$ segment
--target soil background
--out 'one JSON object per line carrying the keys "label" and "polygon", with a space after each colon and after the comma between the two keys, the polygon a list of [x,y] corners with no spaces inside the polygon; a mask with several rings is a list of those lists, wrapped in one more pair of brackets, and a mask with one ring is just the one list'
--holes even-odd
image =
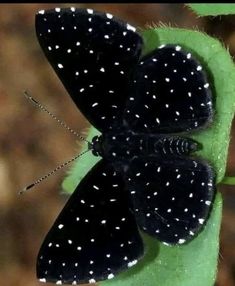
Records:
{"label": "soil background", "polygon": [[[78,145],[72,136],[60,127],[44,113],[40,111],[27,101],[22,93],[26,89],[50,110],[78,132],[85,133],[89,124],[73,103],[44,56],[36,38],[34,23],[35,14],[38,10],[59,7],[67,7],[72,5],[60,4],[0,4],[0,152],[0,277],[1,285],[13,286],[31,286],[42,285],[36,280],[35,269],[37,253],[44,237],[65,203],[66,198],[60,194],[62,181],[66,170],[59,172],[42,183],[31,192],[22,196],[18,196],[18,191],[71,157],[75,155]],[[233,57],[235,53],[235,16],[230,16],[198,18],[182,4],[74,4],[75,7],[87,7],[111,13],[136,26],[144,27],[148,24],[161,22],[182,28],[197,28],[223,41],[230,51]],[[235,186],[231,187],[220,186],[220,190],[223,194],[224,202],[218,274],[216,286],[235,286]],[[227,169],[227,175],[235,175],[235,124],[233,124]]]}

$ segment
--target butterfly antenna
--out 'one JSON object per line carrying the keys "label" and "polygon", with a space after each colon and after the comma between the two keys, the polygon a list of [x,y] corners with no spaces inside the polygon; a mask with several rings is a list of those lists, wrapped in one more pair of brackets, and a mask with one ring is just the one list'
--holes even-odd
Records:
{"label": "butterfly antenna", "polygon": [[66,123],[59,119],[53,114],[44,106],[40,103],[34,98],[26,91],[24,91],[24,94],[27,99],[36,106],[40,109],[45,112],[58,123],[66,129],[71,133],[80,139],[87,142],[87,143],[91,143],[89,141],[85,139],[85,138],[69,127]]}
{"label": "butterfly antenna", "polygon": [[42,181],[46,179],[55,173],[59,170],[63,168],[67,165],[74,161],[78,158],[86,153],[91,150],[91,146],[89,146],[88,149],[72,158],[69,160],[56,167],[56,168],[45,175],[36,180],[32,183],[24,188],[20,191],[19,190],[19,194],[22,194],[34,187],[38,184],[42,182]]}

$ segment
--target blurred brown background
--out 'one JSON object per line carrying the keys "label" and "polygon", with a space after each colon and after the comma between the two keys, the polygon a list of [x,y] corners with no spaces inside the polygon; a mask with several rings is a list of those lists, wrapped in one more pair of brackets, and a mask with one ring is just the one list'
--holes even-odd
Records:
{"label": "blurred brown background", "polygon": [[[34,191],[23,196],[18,196],[18,191],[23,187],[74,155],[78,147],[73,137],[60,127],[45,114],[41,112],[29,103],[22,94],[23,90],[28,89],[35,98],[39,100],[60,118],[64,119],[73,129],[84,132],[89,125],[74,105],[42,53],[35,35],[34,16],[37,10],[50,8],[72,6],[69,4],[0,4],[0,150],[1,154],[0,161],[0,285],[28,286],[41,285],[36,279],[35,274],[36,255],[43,239],[65,202],[65,198],[59,194],[61,184],[65,171],[59,172],[38,187]],[[229,47],[231,54],[235,55],[235,17],[230,16],[213,18],[209,17],[200,19],[181,4],[92,4],[88,5],[76,4],[75,7],[88,7],[103,11],[110,12],[136,26],[143,27],[148,24],[161,22],[175,26],[189,28],[197,27],[213,36],[217,37]],[[224,205],[221,235],[221,246],[218,271],[217,286],[231,286],[235,284],[235,187],[221,187],[224,198]],[[235,140],[231,139],[227,174],[235,175],[235,155],[234,150]],[[232,132],[235,133],[235,124]]]}

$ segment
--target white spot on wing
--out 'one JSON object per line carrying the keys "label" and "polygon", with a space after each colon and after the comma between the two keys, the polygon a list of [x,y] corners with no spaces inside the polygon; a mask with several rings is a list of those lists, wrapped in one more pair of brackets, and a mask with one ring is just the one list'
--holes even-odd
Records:
{"label": "white spot on wing", "polygon": [[114,278],[114,274],[110,273],[107,278],[110,279]]}
{"label": "white spot on wing", "polygon": [[137,260],[134,260],[128,263],[128,267],[130,267],[134,266],[137,262]]}
{"label": "white spot on wing", "polygon": [[109,13],[106,13],[106,15],[108,19],[112,19],[113,17],[113,15]]}
{"label": "white spot on wing", "polygon": [[129,24],[127,24],[127,29],[132,31],[135,32],[136,30],[137,29]]}
{"label": "white spot on wing", "polygon": [[91,9],[87,9],[87,13],[89,14],[93,14],[93,10]]}

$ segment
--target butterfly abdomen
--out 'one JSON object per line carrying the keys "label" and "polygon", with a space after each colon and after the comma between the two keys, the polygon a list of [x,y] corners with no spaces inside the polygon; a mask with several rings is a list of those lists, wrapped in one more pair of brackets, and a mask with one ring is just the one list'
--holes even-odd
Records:
{"label": "butterfly abdomen", "polygon": [[116,134],[109,133],[94,140],[94,148],[98,154],[105,158],[112,160],[130,160],[136,156],[167,156],[172,155],[170,156],[188,155],[192,152],[200,149],[200,144],[193,140],[188,138],[177,136],[172,135],[154,134],[134,134],[130,132],[124,132]]}

